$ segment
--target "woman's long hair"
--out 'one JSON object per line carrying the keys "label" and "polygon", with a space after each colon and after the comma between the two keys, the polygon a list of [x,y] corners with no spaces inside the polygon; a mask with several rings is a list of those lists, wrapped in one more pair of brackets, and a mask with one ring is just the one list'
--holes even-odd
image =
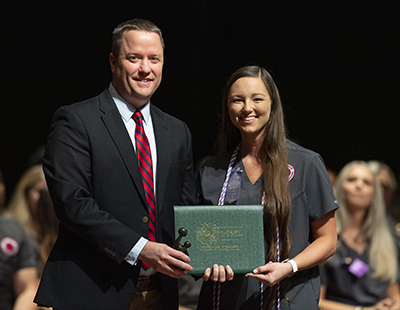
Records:
{"label": "woman's long hair", "polygon": [[341,208],[336,211],[336,217],[337,233],[341,234],[345,231],[349,224],[350,218],[350,214],[347,209],[343,185],[351,169],[357,165],[361,165],[370,171],[373,176],[373,186],[374,190],[371,203],[367,210],[361,225],[361,234],[365,242],[369,244],[369,254],[370,264],[374,271],[374,277],[378,278],[384,281],[395,283],[397,278],[397,256],[395,244],[392,236],[388,228],[386,214],[386,209],[380,184],[375,175],[369,168],[368,164],[363,161],[352,161],[342,168],[336,180],[335,189],[335,195]]}
{"label": "woman's long hair", "polygon": [[[265,126],[263,143],[258,156],[263,165],[264,218],[264,233],[269,249],[266,262],[273,261],[277,261],[277,230],[279,227],[280,241],[280,254],[283,259],[288,257],[291,244],[291,237],[288,225],[291,209],[291,200],[289,191],[288,172],[288,160],[286,139],[287,137],[282,106],[278,90],[270,74],[265,69],[258,66],[247,66],[241,68],[234,72],[228,80],[223,93],[221,117],[221,125],[218,138],[214,148],[214,153],[221,154],[234,148],[240,141],[241,137],[239,129],[233,125],[229,117],[228,108],[228,97],[231,86],[240,78],[248,77],[261,78],[271,98],[271,107],[270,118]],[[268,302],[267,308],[271,307],[276,298],[276,285],[271,289],[269,289],[266,298]]]}
{"label": "woman's long hair", "polygon": [[37,240],[39,247],[41,259],[41,267],[44,267],[45,264],[53,247],[58,235],[58,230],[59,224],[48,189],[46,188],[40,191],[40,198],[38,202],[38,206],[36,223],[37,235]]}
{"label": "woman's long hair", "polygon": [[29,190],[38,183],[45,179],[43,170],[42,169],[42,165],[36,165],[28,169],[27,169],[21,177],[11,197],[5,214],[9,217],[16,219],[23,227],[28,235],[31,235],[31,231],[34,224],[29,208],[27,198],[27,194]]}

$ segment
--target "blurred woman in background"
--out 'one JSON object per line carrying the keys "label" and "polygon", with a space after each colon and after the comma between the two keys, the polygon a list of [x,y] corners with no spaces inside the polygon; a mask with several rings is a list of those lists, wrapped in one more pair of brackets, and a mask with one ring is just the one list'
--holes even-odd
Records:
{"label": "blurred woman in background", "polygon": [[25,230],[27,234],[35,238],[36,238],[37,234],[35,222],[37,213],[37,208],[41,190],[47,188],[47,187],[43,171],[41,165],[35,165],[24,172],[17,184],[16,188],[11,197],[6,212],[8,216],[18,220]]}
{"label": "blurred woman in background", "polygon": [[321,266],[321,294],[320,307],[326,310],[392,309],[400,309],[400,296],[397,269],[397,255],[394,240],[387,227],[385,205],[380,185],[376,177],[369,168],[367,163],[362,161],[353,161],[343,168],[336,179],[335,194],[340,206],[336,218],[338,237],[338,244],[336,253]]}
{"label": "blurred woman in background", "polygon": [[41,259],[39,246],[37,238],[38,238],[38,230],[37,217],[38,205],[41,190],[46,189],[47,187],[42,167],[42,165],[35,165],[25,171],[19,180],[7,206],[5,216],[11,218],[18,220],[18,221],[24,229],[35,252],[35,256],[38,266],[39,273],[41,269]]}

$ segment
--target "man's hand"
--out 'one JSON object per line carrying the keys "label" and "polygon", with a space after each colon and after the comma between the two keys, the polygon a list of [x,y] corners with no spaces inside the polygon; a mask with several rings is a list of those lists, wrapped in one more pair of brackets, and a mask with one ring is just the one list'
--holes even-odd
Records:
{"label": "man's hand", "polygon": [[189,257],[182,252],[174,249],[164,244],[155,242],[148,241],[140,253],[138,257],[141,260],[158,272],[159,272],[174,278],[179,278],[187,275],[186,270],[191,271],[194,269],[188,264],[190,261]]}

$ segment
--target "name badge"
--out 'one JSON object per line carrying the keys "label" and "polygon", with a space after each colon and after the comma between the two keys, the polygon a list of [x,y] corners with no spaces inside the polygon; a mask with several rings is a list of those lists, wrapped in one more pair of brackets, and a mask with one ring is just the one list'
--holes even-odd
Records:
{"label": "name badge", "polygon": [[355,258],[349,266],[348,268],[349,272],[353,274],[359,278],[361,278],[365,273],[368,269],[368,265],[361,260],[357,258]]}

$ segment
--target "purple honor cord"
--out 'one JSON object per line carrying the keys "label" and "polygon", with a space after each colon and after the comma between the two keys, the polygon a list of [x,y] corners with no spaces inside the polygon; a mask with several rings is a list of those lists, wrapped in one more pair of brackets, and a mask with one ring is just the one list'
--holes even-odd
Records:
{"label": "purple honor cord", "polygon": [[[223,205],[225,198],[229,180],[231,175],[234,164],[238,153],[240,149],[241,144],[239,143],[235,149],[230,160],[225,180],[219,198],[218,205]],[[220,304],[220,299],[221,283],[214,282],[213,293],[213,310],[219,310]],[[260,309],[263,309],[263,303],[264,283],[260,281]],[[279,234],[279,228],[277,228],[277,261],[280,262],[280,255]],[[278,281],[277,286],[277,310],[280,310],[280,284]],[[264,208],[264,194],[262,200],[262,205]],[[238,205],[238,200],[237,203]]]}
{"label": "purple honor cord", "polygon": [[[280,263],[280,247],[279,228],[277,228],[277,262]],[[280,282],[278,282],[277,285],[277,310],[280,310]]]}

